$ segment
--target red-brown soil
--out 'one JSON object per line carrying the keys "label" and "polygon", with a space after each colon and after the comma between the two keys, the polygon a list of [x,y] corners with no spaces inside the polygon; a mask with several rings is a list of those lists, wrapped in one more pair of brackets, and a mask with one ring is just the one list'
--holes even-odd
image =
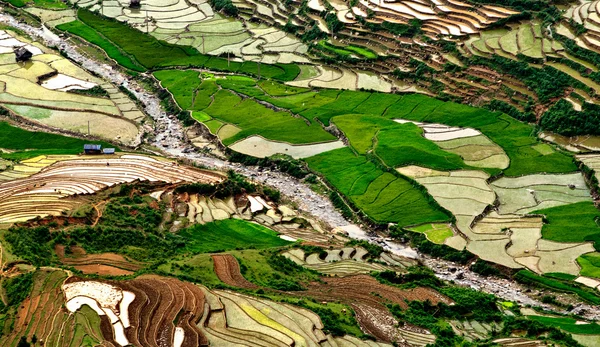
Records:
{"label": "red-brown soil", "polygon": [[60,260],[63,264],[73,266],[87,274],[114,275],[129,275],[142,268],[144,264],[140,262],[134,261],[126,258],[121,255],[113,253],[87,254],[83,248],[76,246],[70,247],[70,254],[66,256],[65,245],[55,245],[55,251]]}
{"label": "red-brown soil", "polygon": [[81,271],[85,274],[94,274],[108,276],[119,276],[130,275],[134,274],[134,272],[115,267],[106,265],[98,264],[100,265],[82,265],[74,266],[75,269]]}
{"label": "red-brown soil", "polygon": [[236,287],[244,288],[249,289],[258,289],[258,286],[248,281],[241,275],[240,268],[238,262],[236,258],[229,254],[220,254],[216,255],[211,255],[214,263],[214,270],[220,280],[229,285]]}

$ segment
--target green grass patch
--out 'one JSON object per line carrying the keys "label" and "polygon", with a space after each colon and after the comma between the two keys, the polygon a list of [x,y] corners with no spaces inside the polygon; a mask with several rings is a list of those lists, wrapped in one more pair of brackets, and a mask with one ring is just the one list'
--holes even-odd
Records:
{"label": "green grass patch", "polygon": [[306,159],[311,169],[315,170],[323,174],[328,181],[333,185],[353,203],[375,221],[380,223],[389,222],[395,222],[401,225],[411,225],[435,222],[442,222],[449,221],[449,217],[444,212],[424,191],[418,189],[408,180],[383,171],[363,156],[357,156],[348,148],[342,148],[314,156]]}
{"label": "green grass patch", "polygon": [[541,322],[547,325],[553,326],[570,333],[575,334],[596,335],[600,335],[600,325],[595,323],[581,324],[576,324],[577,320],[573,318],[567,317],[557,317],[535,316],[527,316],[528,319],[535,321]]}
{"label": "green grass patch", "polygon": [[108,56],[116,61],[119,65],[132,70],[142,72],[146,70],[145,68],[138,63],[134,59],[124,52],[116,45],[108,39],[92,28],[81,21],[75,21],[58,25],[57,29],[71,33],[101,48]]}
{"label": "green grass patch", "polygon": [[192,102],[195,97],[196,89],[200,87],[202,81],[199,76],[201,74],[197,71],[191,70],[161,70],[163,71],[158,71],[153,74],[160,82],[162,86],[170,91],[174,95],[175,100],[182,109],[187,110],[192,109]]}
{"label": "green grass patch", "polygon": [[[0,148],[11,150],[15,152],[9,153],[0,153],[2,158],[14,160],[22,160],[44,154],[77,154],[83,152],[83,145],[90,142],[89,140],[83,140],[60,135],[38,132],[27,131],[13,126],[6,122],[0,122]],[[92,141],[108,147],[115,147],[105,142]]]}
{"label": "green grass patch", "polygon": [[331,120],[343,131],[353,148],[358,152],[364,154],[375,146],[375,154],[388,166],[394,168],[409,165],[416,165],[428,167],[439,170],[454,170],[468,168],[460,156],[445,151],[431,141],[424,138],[422,129],[416,125],[411,123],[402,124],[378,116],[364,115],[345,115],[336,117]]}
{"label": "green grass patch", "polygon": [[202,253],[224,251],[236,249],[261,248],[279,247],[291,244],[291,242],[281,239],[275,231],[266,228],[257,224],[235,219],[227,219],[229,220],[217,221],[202,225],[195,225],[180,232],[179,235],[193,242],[187,242],[185,247],[189,251],[195,253]]}
{"label": "green grass patch", "polygon": [[376,53],[368,49],[361,47],[353,45],[342,47],[336,46],[330,43],[325,40],[320,40],[317,46],[326,51],[329,51],[341,56],[347,57],[354,56],[360,58],[371,59],[375,59],[378,57]]}
{"label": "green grass patch", "polygon": [[443,244],[446,239],[453,236],[454,234],[452,230],[448,224],[426,224],[410,228],[408,230],[422,233],[426,235],[427,239],[437,244]]}
{"label": "green grass patch", "polygon": [[299,144],[330,141],[335,140],[335,137],[321,128],[319,124],[313,123],[308,126],[304,120],[294,117],[287,112],[277,111],[265,107],[254,100],[250,99],[243,100],[238,96],[226,90],[220,90],[214,94],[214,100],[210,106],[203,111],[212,117],[239,127],[242,131],[231,137],[223,141],[227,145],[252,135],[260,135],[268,139],[288,142],[294,144]]}
{"label": "green grass patch", "polygon": [[204,123],[209,129],[212,134],[216,135],[219,129],[222,127],[224,123],[218,120],[210,119],[212,120],[205,121]]}
{"label": "green grass patch", "polygon": [[497,144],[501,146],[509,157],[511,162],[509,167],[505,171],[506,176],[516,176],[544,172],[550,173],[573,172],[577,170],[570,155],[557,151],[552,154],[543,155],[533,147],[539,144],[535,136],[533,127],[518,121],[505,114],[489,111],[451,102],[442,102],[423,95],[411,94],[403,97],[400,101],[388,108],[384,117],[391,118],[402,118],[415,121],[446,124],[452,126],[476,128]]}
{"label": "green grass patch", "polygon": [[596,253],[591,253],[585,254],[576,259],[581,268],[580,275],[588,277],[596,278],[600,278],[600,253],[594,252]]}
{"label": "green grass patch", "polygon": [[311,89],[290,86],[280,83],[274,81],[270,81],[260,81],[258,84],[263,91],[268,94],[275,97],[292,95],[309,92]]}
{"label": "green grass patch", "polygon": [[196,111],[192,112],[192,118],[199,122],[204,122],[208,121],[212,119],[209,115],[204,112],[200,111]]}
{"label": "green grass patch", "polygon": [[542,214],[546,216],[545,223],[542,228],[542,236],[546,239],[559,242],[577,242],[594,241],[596,248],[600,247],[600,228],[597,223],[600,218],[600,212],[594,205],[593,201],[585,201],[536,211],[532,213]]}

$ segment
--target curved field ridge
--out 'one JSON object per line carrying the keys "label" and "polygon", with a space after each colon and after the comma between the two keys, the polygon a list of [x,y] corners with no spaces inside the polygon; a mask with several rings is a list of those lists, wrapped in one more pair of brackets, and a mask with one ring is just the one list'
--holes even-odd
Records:
{"label": "curved field ridge", "polygon": [[[97,11],[103,15],[127,23],[136,29],[144,33],[148,33],[158,39],[174,44],[193,47],[202,53],[216,56],[227,53],[234,57],[240,58],[246,61],[258,61],[269,64],[284,63],[306,63],[310,62],[307,55],[308,47],[297,38],[275,27],[268,27],[251,23],[246,23],[221,16],[213,11],[208,1],[198,0],[191,2],[180,0],[175,1],[153,0],[144,1],[139,9],[130,9],[128,2],[111,1],[107,2],[92,0],[69,0],[73,5],[93,11]],[[282,20],[281,26],[286,25]]]}
{"label": "curved field ridge", "polygon": [[317,271],[324,274],[336,276],[346,276],[360,274],[367,274],[371,272],[392,271],[400,271],[405,268],[416,264],[409,259],[401,258],[392,254],[384,253],[376,260],[368,259],[368,252],[364,249],[360,247],[346,247],[348,248],[326,250],[326,255],[324,259],[319,258],[319,253],[307,254],[301,249],[292,249],[283,253],[282,255],[300,265]]}
{"label": "curved field ridge", "polygon": [[420,167],[410,166],[409,167],[399,168],[398,171],[403,174],[413,178],[418,182],[427,188],[428,192],[433,196],[440,205],[452,212],[456,219],[456,225],[461,234],[450,237],[445,239],[446,244],[455,248],[462,249],[465,247],[468,240],[475,240],[478,238],[471,232],[471,224],[475,219],[475,217],[483,213],[486,207],[494,203],[496,197],[492,189],[487,182],[489,175],[481,171],[464,170],[445,172],[447,171],[438,171]]}
{"label": "curved field ridge", "polygon": [[[389,302],[397,304],[404,308],[408,307],[406,301],[418,300],[422,301],[429,300],[436,305],[438,302],[451,303],[449,299],[432,289],[421,287],[405,290],[380,284],[376,279],[367,275],[356,275],[340,278],[323,278],[323,283],[311,283],[306,291],[298,292],[288,292],[288,294],[299,296],[309,296],[321,301],[341,302],[350,305],[355,310],[358,324],[366,331],[381,340],[389,342],[402,339],[402,330],[397,328],[398,323],[384,305]],[[218,255],[215,259],[213,255],[215,271],[220,279],[227,284],[244,288],[256,289],[256,286],[244,279],[240,272],[239,266],[236,259],[230,255]],[[233,301],[238,305],[237,310],[245,311],[248,316],[274,329],[274,324],[267,319],[263,317],[262,313],[258,312],[237,300],[232,300],[229,305],[233,307]],[[348,255],[354,254],[356,250],[346,249]],[[297,340],[280,329],[275,328],[290,338]],[[276,336],[268,329],[262,332]],[[372,296],[373,292],[377,292],[379,296]],[[343,251],[338,251],[337,255],[341,255]],[[299,252],[294,252],[296,259]],[[362,251],[358,256],[363,258]],[[227,319],[228,325],[231,321]]]}
{"label": "curved field ridge", "polygon": [[58,215],[63,211],[71,209],[78,204],[75,200],[66,198],[78,195],[93,194],[101,190],[114,185],[138,181],[177,183],[186,181],[191,182],[216,183],[224,180],[224,176],[218,173],[181,166],[169,161],[160,161],[151,157],[139,155],[121,155],[108,157],[101,159],[97,157],[68,157],[49,166],[44,168],[40,172],[28,177],[6,182],[0,184],[0,223],[11,223],[51,215]]}
{"label": "curved field ridge", "polygon": [[[397,169],[400,173],[413,178],[426,187],[429,193],[444,207],[451,211],[456,217],[456,229],[461,233],[445,239],[444,244],[460,250],[466,249],[483,259],[510,268],[527,268],[537,273],[560,272],[577,275],[581,272],[576,259],[583,254],[594,252],[592,243],[572,242],[576,240],[556,240],[569,242],[556,242],[542,239],[543,217],[526,215],[547,207],[565,206],[582,201],[590,201],[590,194],[580,173],[560,175],[531,175],[514,178],[503,177],[489,184],[487,182],[489,175],[480,171],[438,171],[416,166],[410,166]],[[431,229],[431,225],[424,225],[413,229],[427,231]],[[488,211],[489,207],[499,203],[495,211]],[[549,228],[553,225],[550,220]]]}

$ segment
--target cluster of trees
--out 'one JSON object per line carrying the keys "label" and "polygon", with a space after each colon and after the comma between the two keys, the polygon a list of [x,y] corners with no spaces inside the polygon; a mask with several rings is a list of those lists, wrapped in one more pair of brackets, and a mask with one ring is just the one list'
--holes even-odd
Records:
{"label": "cluster of trees", "polygon": [[600,106],[592,103],[584,103],[581,111],[576,111],[571,103],[563,99],[561,99],[547,111],[543,115],[540,121],[540,126],[544,129],[560,134],[568,136],[582,135],[586,134],[593,135],[600,135],[600,127],[597,125],[600,124]]}
{"label": "cluster of trees", "polygon": [[101,97],[108,98],[109,96],[108,92],[105,89],[98,85],[88,89],[72,89],[67,92],[83,95],[86,95],[96,97]]}
{"label": "cluster of trees", "polygon": [[409,20],[408,24],[402,24],[389,22],[385,21],[380,24],[366,21],[364,17],[358,16],[357,19],[363,26],[371,31],[375,32],[380,31],[386,31],[398,36],[405,37],[414,37],[422,33],[422,21],[416,18]]}
{"label": "cluster of trees", "polygon": [[242,176],[232,171],[228,171],[228,179],[216,185],[199,183],[193,183],[179,186],[175,190],[176,193],[181,193],[186,192],[220,198],[224,198],[238,195],[244,193],[253,193],[257,192],[262,194],[272,201],[277,202],[281,199],[281,195],[279,191],[270,187],[257,185],[249,182]]}
{"label": "cluster of trees", "polygon": [[212,7],[217,11],[221,11],[225,14],[231,16],[237,16],[239,12],[237,7],[233,4],[231,0],[211,0],[209,1]]}
{"label": "cluster of trees", "polygon": [[13,253],[35,266],[47,265],[52,257],[52,250],[48,243],[52,240],[49,228],[45,226],[31,228],[25,227],[13,227],[8,230],[4,236],[4,238],[10,245]]}
{"label": "cluster of trees", "polygon": [[552,99],[564,95],[565,89],[569,87],[579,88],[586,91],[590,89],[581,82],[576,80],[570,76],[556,69],[549,66],[545,66],[540,69],[532,67],[526,62],[527,57],[519,56],[520,60],[518,61],[494,55],[491,59],[475,56],[470,58],[469,65],[483,65],[499,72],[514,76],[525,83],[531,89],[535,91],[541,103],[547,103]]}

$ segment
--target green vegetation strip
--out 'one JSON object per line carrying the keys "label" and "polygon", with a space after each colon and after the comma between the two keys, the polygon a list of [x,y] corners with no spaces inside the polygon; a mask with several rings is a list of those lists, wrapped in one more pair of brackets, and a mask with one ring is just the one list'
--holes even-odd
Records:
{"label": "green vegetation strip", "polygon": [[235,249],[246,248],[254,248],[258,249],[274,247],[279,247],[291,244],[291,242],[279,238],[276,232],[257,224],[235,219],[228,219],[203,225],[195,225],[180,232],[180,236],[184,237],[192,242],[186,244],[186,249],[193,253],[198,253],[217,252]]}
{"label": "green vegetation strip", "polygon": [[132,70],[142,72],[147,70],[129,56],[126,54],[117,46],[93,29],[80,21],[74,21],[58,25],[57,29],[72,33],[97,46],[104,50],[108,56],[114,59],[119,65]]}
{"label": "green vegetation strip", "polygon": [[[363,116],[379,117],[390,119],[405,119],[414,121],[445,124],[450,126],[474,128],[480,131],[494,142],[503,148],[510,159],[510,166],[505,171],[506,176],[517,176],[543,172],[552,173],[575,172],[577,168],[569,154],[556,151],[541,153],[535,148],[539,144],[531,125],[525,124],[505,114],[449,102],[445,102],[420,94],[399,95],[356,91],[320,90],[279,97],[274,97],[266,93],[252,82],[247,81],[243,83],[222,80],[218,82],[221,86],[263,101],[267,101],[278,107],[287,109],[294,113],[305,117],[308,121],[313,122],[317,119],[328,127],[334,117],[354,115],[355,121],[350,120],[350,127],[360,127],[359,123],[368,118]],[[357,142],[359,152],[371,146],[363,134],[362,145]],[[428,167],[428,161],[422,160],[423,165]],[[418,146],[424,146],[422,141]]]}
{"label": "green vegetation strip", "polygon": [[542,235],[544,239],[560,242],[578,242],[593,241],[596,249],[600,249],[600,228],[597,221],[600,220],[600,211],[597,209],[592,201],[586,201],[536,211],[532,213],[543,214],[545,217],[545,223],[542,229]]}
{"label": "green vegetation strip", "polygon": [[571,283],[567,283],[560,280],[538,275],[528,270],[521,270],[514,275],[515,280],[528,285],[541,286],[563,292],[572,293],[577,295],[584,300],[596,305],[600,304],[600,297],[595,290],[582,287]]}
{"label": "green vegetation strip", "polygon": [[583,324],[577,324],[577,320],[573,318],[565,317],[556,317],[534,316],[527,316],[531,320],[541,322],[547,325],[556,327],[573,334],[600,335],[600,325],[595,323]]}
{"label": "green vegetation strip", "polygon": [[[59,28],[87,40],[88,38],[105,50],[109,56],[121,64],[127,63],[121,51],[133,57],[146,69],[155,69],[163,67],[180,66],[191,66],[222,71],[227,71],[257,75],[259,71],[259,64],[255,62],[231,62],[226,59],[202,54],[192,47],[175,45],[157,39],[152,36],[141,32],[123,23],[107,18],[86,10],[78,9],[78,17],[81,22],[96,32],[96,35],[87,31],[82,34],[79,32],[85,27],[80,24],[64,25]],[[293,80],[300,72],[300,68],[293,64],[260,64],[260,76],[268,78],[273,78],[284,81]]]}
{"label": "green vegetation strip", "polygon": [[[45,154],[77,154],[83,152],[83,145],[90,142],[89,140],[83,140],[59,135],[40,132],[34,132],[25,130],[12,126],[6,122],[0,122],[0,148],[15,151],[8,153],[1,153],[2,158],[14,160],[21,160]],[[98,143],[108,147],[115,147],[107,143],[94,141],[94,143]]]}

